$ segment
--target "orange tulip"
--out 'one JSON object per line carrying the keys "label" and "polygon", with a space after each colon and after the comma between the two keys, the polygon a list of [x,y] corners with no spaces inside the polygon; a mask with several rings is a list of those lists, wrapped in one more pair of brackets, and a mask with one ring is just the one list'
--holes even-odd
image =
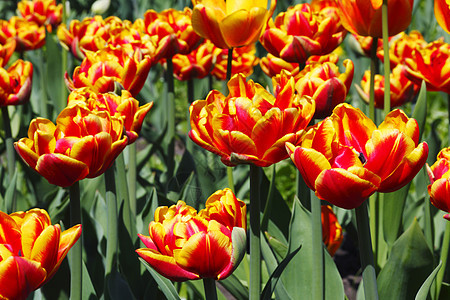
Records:
{"label": "orange tulip", "polygon": [[20,59],[15,62],[6,70],[4,68],[0,68],[0,107],[11,105],[19,105],[28,102],[31,93],[32,83],[33,67],[31,63]]}
{"label": "orange tulip", "polygon": [[12,38],[16,40],[16,51],[21,52],[30,50],[34,50],[42,47],[45,43],[45,28],[41,26],[34,22],[30,22],[17,16],[13,16],[9,21],[0,20],[0,43],[5,44],[8,40]]}
{"label": "orange tulip", "polygon": [[288,157],[284,147],[285,142],[290,142],[294,144],[298,144],[303,133],[314,113],[314,102],[308,98],[302,98],[295,94],[293,77],[287,75],[283,76],[278,83],[274,83],[275,95],[270,94],[266,89],[250,80],[246,81],[245,75],[239,74],[232,77],[228,84],[230,93],[227,97],[215,90],[211,91],[205,100],[197,100],[190,107],[191,130],[189,134],[190,138],[196,143],[207,150],[221,156],[222,162],[230,167],[242,163],[253,164],[259,166],[267,166],[280,161]]}
{"label": "orange tulip", "polygon": [[[232,68],[231,74],[236,74],[241,73],[246,76],[250,76],[253,72],[253,68],[258,64],[259,60],[256,54],[256,48],[254,44],[252,44],[242,47],[233,49],[233,53]],[[216,56],[216,62],[212,71],[213,76],[220,80],[226,80],[227,70],[228,49],[224,49]]]}
{"label": "orange tulip", "polygon": [[[409,34],[403,32],[395,36],[390,39],[389,53],[391,70],[397,66],[397,65],[405,63],[406,58],[413,58],[413,53],[417,47],[420,49],[422,49],[427,46],[427,43],[424,39],[421,33],[413,29]],[[382,45],[380,45],[377,51],[377,55],[380,60],[384,62],[384,57],[383,52]]]}
{"label": "orange tulip", "polygon": [[450,14],[450,7],[447,1],[443,0],[434,0],[434,11],[436,19],[439,25],[448,33],[450,33],[450,22],[449,18]]}
{"label": "orange tulip", "polygon": [[125,90],[121,90],[121,97],[113,93],[106,93],[102,94],[93,92],[87,88],[83,88],[72,91],[68,98],[68,105],[80,101],[86,103],[88,108],[93,111],[107,111],[112,116],[123,119],[125,129],[129,144],[135,142],[138,137],[145,117],[153,105],[153,101],[144,105],[139,107],[139,102],[133,98],[129,91]]}
{"label": "orange tulip", "polygon": [[450,62],[450,45],[444,42],[442,38],[433,42],[422,48],[417,46],[411,58],[406,58],[403,70],[408,78],[416,84],[420,86],[422,80],[425,81],[428,91],[440,91],[450,93],[450,72],[447,67]]}
{"label": "orange tulip", "polygon": [[343,240],[342,228],[337,219],[337,218],[332,209],[330,205],[321,205],[322,235],[323,241],[327,249],[331,256],[334,256],[335,253],[339,248]]}
{"label": "orange tulip", "polygon": [[[427,169],[431,184],[428,185],[428,192],[430,196],[430,200],[433,205],[439,209],[448,213],[450,213],[450,171],[450,147],[441,150],[437,156],[437,160],[430,168],[427,164]],[[450,221],[450,214],[445,214],[444,218]]]}
{"label": "orange tulip", "polygon": [[32,209],[26,212],[16,212],[9,215],[0,211],[0,299],[26,299],[29,294],[43,285],[52,278],[70,249],[77,241],[81,234],[81,225],[76,225],[69,229],[62,232],[59,224],[51,225],[51,221],[49,216],[45,210],[41,209]]}
{"label": "orange tulip", "polygon": [[308,187],[313,190],[318,197],[342,208],[351,209],[358,207],[367,198],[376,191],[383,192],[389,192],[394,191],[402,187],[412,180],[425,163],[428,155],[428,145],[424,143],[419,144],[419,128],[416,120],[410,119],[399,109],[390,112],[378,127],[358,109],[344,103],[337,106],[334,110],[332,115],[308,130],[301,145],[297,147],[290,143],[286,143],[286,147],[292,160],[299,170]]}
{"label": "orange tulip", "polygon": [[0,67],[4,67],[9,61],[10,58],[14,52],[16,47],[16,43],[15,39],[8,39],[5,44],[0,44]]}
{"label": "orange tulip", "polygon": [[327,11],[323,13],[312,11],[310,6],[307,2],[306,4],[299,4],[293,7],[288,8],[288,10],[279,14],[274,21],[270,20],[266,29],[261,37],[261,43],[268,52],[288,62],[295,63],[304,64],[310,55],[323,55],[328,54],[334,50],[342,41],[345,36],[346,32],[340,24],[339,19],[335,16],[329,14],[336,10]]}
{"label": "orange tulip", "polygon": [[201,42],[201,38],[194,30],[191,23],[191,18],[192,12],[190,8],[186,7],[183,12],[171,8],[158,13],[153,10],[148,10],[144,15],[144,20],[139,24],[143,25],[142,32],[152,37],[155,37],[157,46],[156,53],[157,59],[166,58],[170,58],[177,54],[188,54],[198,46]]}
{"label": "orange tulip", "polygon": [[147,56],[144,58],[139,50],[134,51],[131,45],[126,44],[121,47],[117,48],[110,46],[95,52],[86,51],[86,58],[82,61],[81,66],[75,68],[73,75],[73,81],[66,75],[66,82],[68,87],[71,91],[78,88],[89,87],[93,92],[104,93],[114,91],[115,87],[115,82],[119,83],[134,96],[138,94],[144,84],[150,69],[154,62]]}
{"label": "orange tulip", "polygon": [[18,10],[24,19],[28,21],[37,23],[40,26],[46,26],[48,31],[50,32],[60,24],[62,20],[62,4],[57,5],[55,0],[23,0],[17,4]]}
{"label": "orange tulip", "polygon": [[351,85],[353,79],[354,69],[353,61],[347,59],[343,63],[346,69],[345,73],[339,73],[339,69],[337,65],[331,62],[319,63],[313,63],[306,65],[304,69],[298,74],[295,77],[295,88],[297,92],[301,97],[306,96],[310,96],[315,101],[316,107],[314,118],[321,119],[329,116],[337,105],[344,102]]}
{"label": "orange tulip", "polygon": [[23,138],[15,143],[16,150],[25,162],[51,183],[63,187],[67,187],[86,177],[91,178],[98,176],[105,172],[128,143],[128,139],[123,133],[123,119],[112,116],[106,111],[99,112],[91,111],[80,101],[65,108],[57,117],[56,125],[47,119],[39,118],[32,120],[28,132],[28,138]]}
{"label": "orange tulip", "polygon": [[[383,1],[379,0],[336,0],[338,8],[338,11],[342,24],[349,32],[363,36],[368,36],[382,38],[382,5]],[[395,35],[405,30],[410,25],[414,1],[415,0],[388,0],[388,35],[391,36]]]}
{"label": "orange tulip", "polygon": [[149,223],[149,236],[138,235],[147,248],[136,249],[136,252],[160,274],[174,281],[181,281],[205,278],[212,278],[219,280],[227,278],[236,268],[244,256],[246,247],[246,205],[236,197],[230,189],[224,189],[216,192],[207,199],[205,206],[197,215],[197,211],[180,200],[176,205],[160,207],[155,211],[155,220]]}
{"label": "orange tulip", "polygon": [[228,49],[249,45],[254,43],[258,40],[266,25],[267,21],[272,15],[276,5],[276,0],[271,1],[270,7],[267,11],[268,0],[254,0],[250,1],[228,0],[219,0],[215,1],[209,0],[192,0],[194,7],[192,14],[192,25],[196,33],[201,36],[210,40],[219,48]]}
{"label": "orange tulip", "polygon": [[[391,107],[397,107],[412,101],[419,91],[419,86],[408,79],[402,71],[402,65],[397,65],[392,71],[390,75],[390,91]],[[375,95],[374,99],[375,107],[382,109],[384,108],[384,101],[385,85],[384,76],[375,73],[375,80],[374,89]],[[369,102],[370,82],[370,71],[366,71],[361,82],[362,89],[357,85],[357,89],[364,101]]]}

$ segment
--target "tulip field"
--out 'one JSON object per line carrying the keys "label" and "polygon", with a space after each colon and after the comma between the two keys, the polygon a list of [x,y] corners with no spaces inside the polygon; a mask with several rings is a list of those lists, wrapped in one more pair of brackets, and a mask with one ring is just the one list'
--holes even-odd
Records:
{"label": "tulip field", "polygon": [[137,299],[338,300],[343,299],[430,300],[450,299],[450,61],[450,6],[446,0],[191,0],[0,0],[0,299]]}

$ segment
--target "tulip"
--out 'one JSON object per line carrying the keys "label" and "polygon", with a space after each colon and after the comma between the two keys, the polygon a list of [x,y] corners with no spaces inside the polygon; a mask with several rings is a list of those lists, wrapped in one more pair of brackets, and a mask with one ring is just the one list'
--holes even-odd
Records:
{"label": "tulip", "polygon": [[[439,209],[448,213],[450,213],[450,171],[450,147],[441,150],[437,156],[437,160],[430,168],[427,164],[427,169],[430,180],[430,184],[428,186],[428,192],[430,196],[430,200],[433,205]],[[445,214],[444,218],[450,221],[450,214]]]}
{"label": "tulip", "polygon": [[4,68],[0,68],[0,107],[11,105],[19,105],[28,102],[31,93],[32,83],[33,67],[31,63],[20,59],[15,62],[6,70]]}
{"label": "tulip", "polygon": [[450,11],[450,7],[447,1],[443,0],[434,0],[434,13],[437,21],[440,26],[448,33],[450,33],[450,23],[449,19]]}
{"label": "tulip", "polygon": [[193,0],[192,25],[196,33],[202,37],[210,40],[217,47],[225,49],[235,48],[252,44],[258,40],[266,25],[267,21],[272,15],[276,5],[276,0],[271,1],[270,7],[267,11],[268,0],[241,1],[235,0],[220,0],[216,1],[206,0]]}
{"label": "tulip", "polygon": [[245,254],[246,242],[246,206],[241,200],[237,199],[230,189],[224,189],[216,192],[208,198],[204,208],[197,215],[197,211],[180,200],[177,204],[170,207],[157,207],[154,219],[149,225],[149,236],[138,235],[146,247],[135,251],[153,268],[162,275],[174,281],[181,281],[208,278],[219,280],[227,278],[236,268]]}
{"label": "tulip", "polygon": [[440,91],[450,93],[450,74],[447,67],[450,62],[450,45],[444,42],[443,39],[439,39],[422,48],[417,47],[413,53],[411,58],[406,58],[403,68],[403,72],[405,72],[406,76],[417,85],[421,84],[422,80],[425,81],[428,91]]}
{"label": "tulip", "polygon": [[196,78],[203,78],[210,74],[213,68],[213,64],[221,50],[213,45],[212,43],[206,40],[200,46],[187,55],[177,54],[172,58],[173,64],[173,71],[175,76],[178,80],[185,81]]}
{"label": "tulip", "polygon": [[23,18],[30,22],[34,22],[41,26],[46,26],[48,31],[52,33],[52,29],[56,28],[62,21],[62,4],[57,5],[55,0],[23,0],[17,4],[18,11],[19,11]]}
{"label": "tulip", "polygon": [[5,44],[0,44],[0,67],[2,67],[2,68],[8,63],[10,58],[14,52],[14,51],[16,47],[16,43],[15,39],[8,39]]}
{"label": "tulip", "polygon": [[153,62],[150,57],[143,57],[139,50],[134,51],[131,45],[124,45],[119,48],[109,46],[96,52],[86,52],[86,58],[82,61],[81,66],[75,68],[73,75],[73,81],[66,75],[66,82],[68,87],[71,91],[78,88],[89,87],[93,91],[99,93],[105,93],[115,90],[115,82],[119,83],[135,97],[143,86]]}
{"label": "tulip", "polygon": [[329,116],[337,105],[344,102],[351,85],[353,79],[354,67],[352,60],[345,60],[343,63],[346,69],[345,73],[340,73],[337,65],[331,62],[319,63],[313,63],[306,65],[304,69],[298,74],[295,77],[296,82],[295,89],[300,96],[309,96],[315,100],[316,108],[314,118],[321,119]]}
{"label": "tulip", "polygon": [[308,130],[300,146],[295,146],[290,143],[286,143],[286,147],[291,158],[300,172],[308,187],[313,190],[318,197],[340,207],[347,209],[352,209],[361,205],[363,201],[375,192],[392,192],[406,185],[419,171],[425,163],[428,155],[428,145],[424,143],[418,144],[419,138],[419,128],[416,120],[408,118],[401,110],[397,109],[390,112],[378,127],[358,109],[344,103],[335,108],[332,115]]}
{"label": "tulip", "polygon": [[343,240],[342,228],[337,219],[337,218],[332,209],[330,205],[322,205],[321,208],[322,232],[323,241],[327,249],[331,256],[334,256],[335,253],[339,248]]}
{"label": "tulip", "polygon": [[128,143],[128,139],[123,133],[123,120],[110,115],[107,111],[98,112],[89,110],[82,102],[76,102],[63,110],[57,118],[56,125],[46,119],[38,118],[31,121],[28,131],[28,137],[20,139],[15,145],[15,149],[25,162],[51,183],[63,187],[67,187],[86,177],[91,178],[99,176],[109,168],[114,160],[118,156]]}
{"label": "tulip", "polygon": [[[413,54],[416,48],[422,49],[427,46],[427,43],[420,32],[414,30],[407,34],[403,32],[393,37],[390,41],[389,52],[390,62],[390,66],[393,70],[397,65],[405,63],[406,58],[413,58]],[[377,55],[380,60],[384,61],[382,45],[377,49]]]}
{"label": "tulip", "polygon": [[285,75],[280,79],[278,83],[274,83],[275,95],[270,94],[266,89],[250,80],[248,82],[243,74],[236,74],[228,83],[229,93],[227,97],[215,90],[211,91],[205,100],[197,100],[190,107],[190,120],[192,129],[189,133],[190,138],[200,146],[220,156],[223,163],[228,166],[234,166],[241,163],[253,164],[257,166],[267,166],[280,161],[288,157],[284,147],[285,142],[290,142],[294,144],[298,144],[303,133],[314,113],[314,102],[309,98],[302,98],[295,94],[294,80],[291,76]]}
{"label": "tulip", "polygon": [[9,21],[0,20],[0,44],[6,44],[7,40],[12,38],[16,40],[16,51],[21,52],[30,50],[34,50],[42,47],[45,43],[45,28],[41,26],[34,22],[30,22],[17,16],[13,16]]}
{"label": "tulip", "polygon": [[[288,62],[295,63],[304,64],[310,55],[323,55],[331,53],[344,39],[346,32],[341,25],[338,18],[327,13],[313,12],[309,4],[305,3],[288,8],[288,10],[279,14],[274,21],[270,20],[266,29],[261,37],[261,42],[265,49],[271,54]],[[330,11],[335,13],[335,10]]]}
{"label": "tulip", "polygon": [[76,225],[69,229],[62,232],[59,224],[55,225],[51,225],[51,221],[49,216],[45,210],[41,209],[32,209],[26,212],[16,212],[9,215],[0,211],[0,261],[0,299],[26,299],[29,294],[43,285],[51,279],[57,271],[60,265],[70,249],[77,241],[81,234],[81,225]]}
{"label": "tulip", "polygon": [[125,129],[129,144],[135,142],[138,137],[145,117],[154,104],[151,102],[139,107],[139,102],[133,98],[129,91],[125,90],[121,90],[121,96],[111,93],[100,94],[98,93],[94,93],[87,88],[83,88],[72,91],[68,98],[68,105],[80,101],[86,103],[89,110],[94,111],[107,111],[112,116],[123,119]]}
{"label": "tulip", "polygon": [[[342,24],[349,32],[363,36],[368,36],[382,38],[382,8],[381,8],[383,1],[379,0],[336,0],[338,8],[338,11]],[[405,30],[410,25],[414,0],[388,0],[388,36],[393,36]]]}
{"label": "tulip", "polygon": [[[419,91],[419,86],[408,79],[402,71],[402,65],[397,65],[392,71],[390,75],[390,91],[391,107],[397,107],[413,100]],[[384,98],[385,88],[384,90],[385,83],[384,76],[377,74],[375,75],[374,92],[374,103],[376,108],[383,109],[384,107]],[[358,91],[362,97],[364,101],[369,102],[369,98],[370,84],[369,80],[370,76],[370,71],[366,71],[361,82],[362,89],[358,86],[356,86]]]}
{"label": "tulip", "polygon": [[[250,76],[253,72],[253,68],[258,64],[259,60],[256,54],[256,48],[254,44],[250,44],[250,45],[234,49],[232,56],[233,57],[232,61],[231,74],[236,74],[241,73],[246,76]],[[212,71],[213,76],[220,80],[226,80],[227,71],[228,53],[227,49],[223,49],[216,57],[216,62]]]}
{"label": "tulip", "polygon": [[186,7],[183,12],[171,8],[158,13],[153,10],[148,10],[144,15],[144,19],[142,23],[143,27],[141,29],[143,33],[155,38],[157,46],[156,53],[157,58],[170,58],[178,53],[186,55],[196,48],[201,42],[201,38],[194,30],[191,23],[191,18],[192,12],[190,8]]}

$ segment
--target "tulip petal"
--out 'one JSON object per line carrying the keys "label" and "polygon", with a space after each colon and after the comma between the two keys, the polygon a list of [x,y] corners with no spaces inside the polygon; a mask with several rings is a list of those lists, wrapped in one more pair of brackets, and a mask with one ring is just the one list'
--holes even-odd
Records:
{"label": "tulip petal", "polygon": [[[174,250],[174,257],[178,265],[179,265],[184,269],[200,275],[205,278],[215,278],[226,268],[229,263],[231,258],[232,248],[230,237],[224,234],[219,230],[211,230],[207,232],[199,232],[191,236],[181,249]],[[213,224],[215,221],[211,221]]]}
{"label": "tulip petal", "polygon": [[26,299],[31,292],[39,287],[46,277],[46,271],[41,267],[40,263],[17,256],[11,256],[5,260],[0,261],[0,298],[9,299]]}
{"label": "tulip petal", "polygon": [[442,178],[437,180],[432,184],[428,185],[428,191],[430,196],[430,200],[433,205],[439,209],[446,212],[450,212],[450,203],[449,199],[450,191],[450,182],[449,178]]}
{"label": "tulip petal", "polygon": [[[21,248],[21,232],[19,227],[13,219],[9,215],[5,213],[0,211],[0,244],[7,244],[11,246],[12,250],[17,255]],[[0,259],[1,262],[1,256]]]}
{"label": "tulip petal", "polygon": [[88,166],[82,162],[61,154],[47,154],[40,157],[38,161],[36,166],[36,170],[51,183],[63,187],[67,187],[80,180],[84,178],[88,175],[89,171]]}
{"label": "tulip petal", "polygon": [[199,276],[180,267],[176,262],[174,257],[163,255],[152,249],[141,248],[136,250],[139,256],[140,256],[154,269],[160,274],[174,281],[179,281],[192,280],[199,279]]}
{"label": "tulip petal", "polygon": [[209,39],[213,42],[216,47],[227,49],[231,47],[226,43],[221,30],[216,16],[214,10],[201,4],[197,4],[199,5],[195,5],[192,14],[192,25],[197,34],[205,38]]}
{"label": "tulip petal", "polygon": [[357,167],[353,167],[346,170],[337,168],[326,170],[319,174],[315,183],[316,190],[316,194],[320,199],[325,200],[339,207],[347,209],[352,209],[361,205],[364,201],[366,199],[376,191],[380,183],[380,178],[373,173],[363,168]]}
{"label": "tulip petal", "polygon": [[252,7],[250,10],[240,9],[226,16],[219,25],[226,42],[229,47],[238,47],[244,45],[250,44],[258,40],[265,20],[267,11],[266,8],[258,7]]}
{"label": "tulip petal", "polygon": [[247,243],[246,230],[243,228],[238,227],[234,227],[232,231],[232,253],[231,257],[230,262],[226,268],[217,276],[217,280],[222,280],[226,278],[237,268],[239,264],[242,260],[246,252]]}
{"label": "tulip petal", "polygon": [[45,269],[50,274],[57,262],[60,236],[60,230],[59,225],[52,225],[45,228],[35,241],[30,254],[28,258],[34,261],[41,263],[41,267]]}

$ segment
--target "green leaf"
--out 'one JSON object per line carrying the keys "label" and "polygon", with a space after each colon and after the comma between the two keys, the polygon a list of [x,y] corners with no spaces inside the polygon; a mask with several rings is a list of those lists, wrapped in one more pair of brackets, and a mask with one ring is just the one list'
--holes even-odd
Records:
{"label": "green leaf", "polygon": [[217,281],[217,284],[222,285],[232,296],[238,300],[244,300],[248,299],[248,295],[249,295],[248,289],[244,286],[236,275],[232,274],[230,276],[223,280]]}
{"label": "green leaf", "polygon": [[158,284],[159,287],[164,294],[168,300],[179,300],[180,298],[172,282],[168,279],[162,276],[158,273],[150,266],[149,266],[147,262],[141,258],[138,259],[145,265],[145,266],[155,280]]}
{"label": "green leaf", "polygon": [[87,299],[89,300],[98,299],[98,297],[96,293],[93,285],[88,271],[85,263],[82,260],[83,283],[82,281],[83,286],[82,295],[82,299]]}
{"label": "green leaf", "polygon": [[413,299],[420,287],[432,271],[433,261],[433,256],[428,246],[423,233],[416,219],[410,227],[402,234],[392,247],[390,255],[384,267],[380,272],[377,280],[379,296],[380,300],[387,299],[406,300]]}
{"label": "green leaf", "polygon": [[419,139],[420,140],[422,136],[425,127],[427,114],[427,108],[426,85],[424,81],[422,81],[422,82],[418,97],[412,116],[412,118],[416,119],[417,120],[420,132]]}
{"label": "green leaf", "polygon": [[434,280],[438,272],[442,265],[442,260],[439,264],[428,277],[419,290],[415,298],[415,300],[426,300],[431,287]]}
{"label": "green leaf", "polygon": [[[277,284],[282,273],[286,267],[295,255],[300,251],[301,247],[301,246],[292,252],[287,255],[284,260],[280,262],[280,263],[272,273],[269,279],[266,284],[261,296],[261,299],[268,300],[270,300],[272,295],[275,290],[277,286]],[[285,295],[281,296],[280,294],[279,298],[282,299],[290,299],[289,295]]]}
{"label": "green leaf", "polygon": [[[292,253],[302,244],[302,249],[291,261],[283,272],[281,277],[284,285],[290,296],[295,299],[300,295],[311,295],[311,279],[312,270],[315,266],[312,263],[312,239],[311,214],[306,208],[301,205],[300,201],[296,197],[294,204],[290,226],[290,231],[288,253]],[[323,248],[324,254],[324,273],[325,299],[345,299],[344,290],[341,277],[333,260],[326,249]]]}

